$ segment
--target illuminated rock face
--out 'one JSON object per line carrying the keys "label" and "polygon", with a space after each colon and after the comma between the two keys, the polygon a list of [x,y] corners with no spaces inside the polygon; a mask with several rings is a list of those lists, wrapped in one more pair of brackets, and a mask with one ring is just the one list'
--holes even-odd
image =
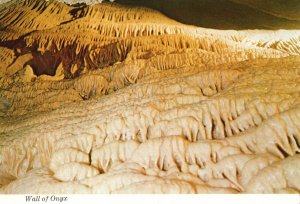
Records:
{"label": "illuminated rock face", "polygon": [[0,106],[0,192],[6,193],[296,193],[300,191],[300,130],[299,82],[300,64],[300,31],[221,31],[183,25],[149,9],[123,7],[113,4],[73,7],[57,2],[28,0],[22,3],[13,1],[0,7]]}

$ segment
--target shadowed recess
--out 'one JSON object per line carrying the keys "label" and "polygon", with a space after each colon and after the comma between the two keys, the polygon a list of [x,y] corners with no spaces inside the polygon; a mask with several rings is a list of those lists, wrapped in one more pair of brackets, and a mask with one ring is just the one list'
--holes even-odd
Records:
{"label": "shadowed recess", "polygon": [[267,1],[261,0],[184,0],[118,0],[117,3],[134,6],[144,6],[158,10],[170,17],[185,24],[190,24],[203,27],[222,29],[300,29],[300,1],[296,0],[284,1],[286,0],[271,0]]}

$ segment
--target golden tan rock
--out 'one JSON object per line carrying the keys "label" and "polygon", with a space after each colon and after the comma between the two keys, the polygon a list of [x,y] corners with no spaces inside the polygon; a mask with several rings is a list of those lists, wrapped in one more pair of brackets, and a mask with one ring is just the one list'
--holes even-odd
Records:
{"label": "golden tan rock", "polygon": [[[26,0],[21,3],[16,0],[0,6],[0,23],[6,27],[0,30],[0,192],[9,193],[299,193],[299,184],[300,118],[299,94],[300,88],[300,31],[294,30],[267,31],[263,30],[227,31],[208,29],[181,24],[151,9],[126,7],[115,4],[100,4],[76,7],[54,1]],[[44,18],[52,19],[47,23]]]}

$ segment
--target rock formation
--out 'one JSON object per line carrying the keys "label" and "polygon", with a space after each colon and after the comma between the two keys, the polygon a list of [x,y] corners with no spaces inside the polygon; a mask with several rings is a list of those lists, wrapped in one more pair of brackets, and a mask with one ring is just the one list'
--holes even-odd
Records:
{"label": "rock formation", "polygon": [[107,3],[87,6],[82,4],[73,6],[52,0],[16,0],[0,5],[0,193],[300,193],[300,56],[300,30],[247,30],[241,31],[208,29],[185,25],[173,20],[154,10]]}

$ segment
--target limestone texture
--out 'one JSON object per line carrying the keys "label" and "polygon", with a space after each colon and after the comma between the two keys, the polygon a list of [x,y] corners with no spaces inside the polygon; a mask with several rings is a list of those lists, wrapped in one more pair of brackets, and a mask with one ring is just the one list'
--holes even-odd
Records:
{"label": "limestone texture", "polygon": [[[74,6],[52,0],[14,0],[0,5],[0,193],[8,194],[69,193],[193,193],[300,193],[300,30],[217,30],[182,24],[165,16],[159,12],[148,8],[123,6],[115,3],[106,3]],[[244,0],[242,4],[250,4],[254,2]]]}

